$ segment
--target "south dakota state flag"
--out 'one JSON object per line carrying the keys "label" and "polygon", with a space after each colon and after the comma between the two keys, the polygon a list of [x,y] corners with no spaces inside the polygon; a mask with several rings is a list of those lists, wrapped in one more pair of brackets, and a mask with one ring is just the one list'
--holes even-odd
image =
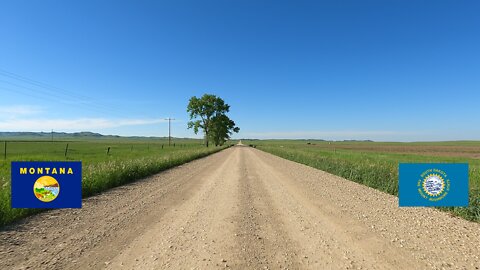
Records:
{"label": "south dakota state flag", "polygon": [[469,194],[468,169],[468,164],[458,163],[404,163],[399,165],[399,206],[468,206]]}
{"label": "south dakota state flag", "polygon": [[12,208],[81,208],[82,202],[82,167],[81,162],[11,162],[11,198]]}

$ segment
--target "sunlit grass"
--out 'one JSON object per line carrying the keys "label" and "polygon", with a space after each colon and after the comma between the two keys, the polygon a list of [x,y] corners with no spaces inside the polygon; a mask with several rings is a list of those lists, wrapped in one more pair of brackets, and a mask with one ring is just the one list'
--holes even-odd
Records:
{"label": "sunlit grass", "polygon": [[[81,160],[83,165],[82,186],[82,193],[84,198],[114,187],[119,186],[193,160],[219,151],[224,148],[206,147],[200,145],[199,141],[176,143],[175,147],[169,147],[163,142],[157,142],[113,141],[109,142],[99,141],[87,142],[69,142],[70,153],[65,158],[64,149],[67,142],[50,143],[46,142],[38,143],[27,142],[17,143],[10,143],[10,153],[7,160],[3,160],[0,166],[0,226],[40,211],[42,209],[12,209],[10,197],[10,161],[31,161],[38,160],[44,161],[51,160]],[[107,156],[107,148],[110,147],[110,152]]]}
{"label": "sunlit grass", "polygon": [[[469,207],[444,207],[440,209],[451,212],[468,220],[480,222],[480,161],[476,159],[461,157],[428,156],[415,154],[408,154],[385,152],[381,152],[381,148],[377,152],[341,149],[343,150],[332,149],[328,150],[311,146],[303,141],[256,141],[247,143],[255,144],[257,148],[281,157],[307,165],[345,178],[385,192],[394,195],[398,196],[398,164],[404,162],[435,162],[439,163],[446,162],[450,162],[469,163],[469,178],[470,194]],[[451,141],[446,145],[455,145]],[[444,145],[440,143],[434,143],[437,145]],[[459,144],[463,145],[464,141]]]}

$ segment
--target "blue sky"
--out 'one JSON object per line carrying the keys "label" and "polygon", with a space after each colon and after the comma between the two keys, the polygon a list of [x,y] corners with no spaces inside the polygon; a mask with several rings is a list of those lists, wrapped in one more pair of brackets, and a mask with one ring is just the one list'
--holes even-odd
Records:
{"label": "blue sky", "polygon": [[166,136],[169,128],[163,119],[169,116],[179,119],[172,126],[175,136],[194,137],[193,131],[185,129],[188,118],[186,107],[190,96],[210,93],[219,95],[231,105],[231,117],[241,129],[236,138],[280,138],[367,139],[387,141],[444,140],[480,139],[480,105],[480,3],[476,1],[184,1],[28,1],[1,1],[0,11],[0,131],[91,131],[109,134]]}

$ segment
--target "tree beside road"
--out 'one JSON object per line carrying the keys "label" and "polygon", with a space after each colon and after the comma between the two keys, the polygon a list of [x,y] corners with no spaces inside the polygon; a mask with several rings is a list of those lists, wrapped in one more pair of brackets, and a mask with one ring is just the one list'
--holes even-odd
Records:
{"label": "tree beside road", "polygon": [[194,96],[190,99],[187,108],[191,121],[188,122],[188,128],[193,128],[196,135],[201,130],[203,130],[205,137],[205,144],[208,148],[210,141],[216,145],[223,145],[230,137],[234,132],[238,133],[240,129],[236,127],[235,122],[228,117],[227,114],[231,107],[221,98],[215,95],[209,94],[205,94],[200,98]]}

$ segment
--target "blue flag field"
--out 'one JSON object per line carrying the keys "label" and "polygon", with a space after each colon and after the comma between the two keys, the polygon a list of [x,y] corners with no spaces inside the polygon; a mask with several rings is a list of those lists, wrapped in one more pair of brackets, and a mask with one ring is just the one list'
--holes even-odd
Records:
{"label": "blue flag field", "polygon": [[82,204],[82,166],[81,162],[11,162],[11,204],[12,208],[81,208]]}
{"label": "blue flag field", "polygon": [[468,206],[469,193],[468,170],[468,164],[464,163],[401,163],[399,166],[399,207],[410,206],[425,206],[429,207],[438,206]]}

